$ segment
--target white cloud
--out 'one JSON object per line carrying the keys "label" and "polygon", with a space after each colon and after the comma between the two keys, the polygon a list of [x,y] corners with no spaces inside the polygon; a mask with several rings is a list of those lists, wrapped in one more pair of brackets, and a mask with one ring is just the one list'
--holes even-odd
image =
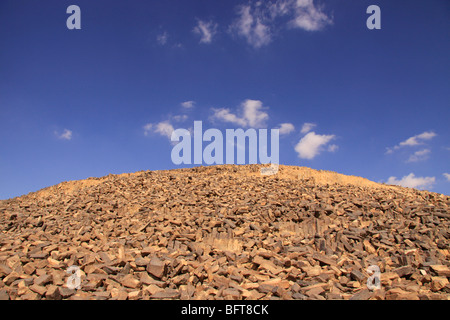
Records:
{"label": "white cloud", "polygon": [[149,123],[143,126],[144,131],[144,135],[146,136],[152,131],[153,125],[152,123]]}
{"label": "white cloud", "polygon": [[174,121],[178,122],[182,122],[187,120],[188,118],[188,116],[186,115],[176,115],[171,117]]}
{"label": "white cloud", "polygon": [[280,126],[279,131],[280,135],[283,135],[288,134],[294,131],[295,129],[294,125],[290,123],[281,123]]}
{"label": "white cloud", "polygon": [[279,0],[275,2],[270,4],[268,8],[269,9],[270,17],[273,19],[279,16],[289,15],[288,14],[293,11],[292,10],[295,4],[295,0]]}
{"label": "white cloud", "polygon": [[167,138],[171,139],[172,131],[173,133],[174,129],[172,125],[167,121],[162,121],[164,122],[161,122],[156,125],[155,132],[167,137]]}
{"label": "white cloud", "polygon": [[431,153],[431,150],[429,149],[424,149],[422,150],[416,151],[415,153],[411,155],[407,161],[408,162],[416,162],[426,160],[428,157],[429,153]]}
{"label": "white cloud", "polygon": [[168,138],[169,139],[171,139],[171,135],[174,130],[173,126],[168,122],[170,121],[165,121],[155,124],[149,123],[145,125],[144,124],[143,130],[144,128],[144,135],[146,135],[146,136],[151,132],[157,133]]}
{"label": "white cloud", "polygon": [[211,43],[214,35],[217,33],[217,29],[218,25],[212,21],[207,22],[200,20],[199,20],[197,25],[198,26],[194,27],[193,32],[200,35],[201,36],[200,43]]}
{"label": "white cloud", "polygon": [[269,117],[266,112],[262,111],[263,107],[262,102],[258,100],[254,100],[246,99],[241,105],[241,116],[238,116],[230,112],[230,110],[225,108],[217,109],[213,109],[214,111],[213,118],[227,122],[230,122],[245,127],[249,127],[260,128],[265,126],[265,122]]}
{"label": "white cloud", "polygon": [[290,25],[296,28],[300,28],[309,31],[317,31],[323,29],[327,25],[332,23],[332,19],[322,12],[320,8],[314,5],[313,0],[296,0],[295,16],[293,20],[291,20]]}
{"label": "white cloud", "polygon": [[443,175],[447,180],[448,181],[450,182],[450,174],[448,173],[443,173]]}
{"label": "white cloud", "polygon": [[159,34],[158,34],[156,39],[158,43],[158,44],[163,45],[165,45],[167,42],[168,38],[168,34],[165,30],[163,33]]}
{"label": "white cloud", "polygon": [[304,123],[302,127],[301,132],[303,134],[310,132],[315,126],[316,128],[316,124],[312,123]]}
{"label": "white cloud", "polygon": [[387,184],[397,185],[405,187],[420,189],[430,188],[435,182],[435,177],[416,177],[412,172],[408,175],[403,177],[402,179],[398,180],[397,178],[393,176],[388,179]]}
{"label": "white cloud", "polygon": [[424,132],[420,134],[412,137],[411,137],[404,141],[399,144],[401,146],[414,146],[418,145],[423,144],[423,140],[429,140],[436,136],[437,135],[433,132]]}
{"label": "white cloud", "polygon": [[59,139],[64,140],[71,140],[72,138],[72,134],[73,134],[71,130],[65,129],[64,129],[63,133],[59,134],[58,132],[55,132],[55,134]]}
{"label": "white cloud", "polygon": [[229,122],[234,123],[244,127],[247,126],[247,122],[245,119],[237,117],[236,115],[231,113],[229,109],[221,108],[219,109],[213,109],[214,111],[213,119],[214,118],[227,122]]}
{"label": "white cloud", "polygon": [[436,136],[437,136],[437,134],[431,131],[429,132],[424,132],[420,134],[411,137],[401,142],[397,145],[391,148],[387,148],[387,154],[393,153],[396,150],[401,149],[399,148],[410,146],[408,147],[414,146],[423,145],[425,140],[430,140]]}
{"label": "white cloud", "polygon": [[330,152],[336,152],[339,148],[340,147],[334,144],[331,145],[329,145],[327,151]]}
{"label": "white cloud", "polygon": [[[314,132],[310,132],[302,138],[295,147],[295,150],[298,154],[299,158],[312,160],[314,158],[319,155],[325,145],[336,137],[333,135],[319,135]],[[335,147],[331,148],[335,150]]]}
{"label": "white cloud", "polygon": [[239,16],[234,22],[231,26],[231,30],[236,32],[240,36],[246,39],[249,44],[256,48],[258,48],[268,44],[271,40],[271,32],[269,27],[262,22],[263,18],[256,13],[257,12],[251,13],[252,9],[250,5],[245,5],[240,7],[238,12]]}
{"label": "white cloud", "polygon": [[332,19],[325,14],[320,7],[316,6],[312,0],[279,0],[275,1],[259,1],[246,5],[239,6],[238,12],[238,16],[230,27],[230,30],[246,40],[251,45],[256,48],[269,44],[280,28],[286,25],[292,28],[298,28],[310,31],[317,31],[322,29],[327,25],[332,23]]}
{"label": "white cloud", "polygon": [[190,109],[194,107],[195,103],[194,101],[184,101],[186,102],[182,102],[181,105],[182,107],[186,109]]}
{"label": "white cloud", "polygon": [[269,118],[267,113],[263,112],[261,109],[263,108],[262,103],[261,101],[257,100],[249,100],[249,99],[245,101],[242,105],[244,112],[244,118],[248,121],[248,125],[251,127],[262,127],[264,126],[264,122]]}

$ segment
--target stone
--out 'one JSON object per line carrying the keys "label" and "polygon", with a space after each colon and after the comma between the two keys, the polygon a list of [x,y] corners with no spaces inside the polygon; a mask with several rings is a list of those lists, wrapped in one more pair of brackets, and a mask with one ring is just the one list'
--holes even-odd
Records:
{"label": "stone", "polygon": [[241,295],[239,291],[236,289],[232,288],[228,288],[224,290],[223,289],[222,294],[225,298],[229,297],[234,300],[236,300],[240,299]]}
{"label": "stone", "polygon": [[267,284],[260,284],[262,285],[258,285],[257,290],[261,293],[274,293],[276,291],[277,287],[273,285]]}
{"label": "stone", "polygon": [[9,275],[13,270],[8,266],[4,264],[0,264],[0,277],[4,277]]}
{"label": "stone", "polygon": [[148,285],[153,284],[158,286],[162,288],[163,287],[165,287],[165,282],[163,281],[157,280],[152,278],[145,272],[146,273],[142,273],[139,280],[140,280],[140,282],[146,285]]}
{"label": "stone", "polygon": [[151,295],[151,298],[154,299],[178,299],[180,296],[180,292],[177,290],[168,288],[163,290],[162,290],[155,293]]}
{"label": "stone", "polygon": [[395,288],[388,290],[386,293],[386,300],[420,300],[417,292],[409,292],[404,290],[400,288]]}
{"label": "stone", "polygon": [[43,286],[35,284],[34,284],[29,287],[33,292],[37,293],[42,296],[44,296],[47,291],[47,288]]}
{"label": "stone", "polygon": [[355,294],[349,299],[352,300],[368,300],[372,297],[373,293],[369,290],[367,289],[363,289]]}
{"label": "stone", "polygon": [[21,299],[24,300],[40,300],[41,298],[41,296],[37,293],[34,292],[30,290],[26,291],[22,296],[21,294]]}
{"label": "stone", "polygon": [[158,292],[163,291],[164,291],[164,289],[156,285],[152,284],[151,284],[147,286],[142,289],[146,292],[147,292],[151,295],[152,295]]}
{"label": "stone", "polygon": [[333,259],[326,256],[322,254],[320,254],[316,252],[314,252],[312,256],[312,258],[320,262],[321,264],[326,265],[332,266],[336,266],[336,261]]}
{"label": "stone", "polygon": [[34,284],[40,286],[44,286],[52,281],[52,276],[48,274],[43,274],[34,280]]}
{"label": "stone", "polygon": [[366,240],[363,241],[364,249],[370,254],[374,254],[376,253],[376,249],[374,247],[370,242],[370,241],[366,239]]}
{"label": "stone", "polygon": [[352,270],[350,274],[351,279],[361,282],[363,282],[365,279],[366,278],[364,274],[363,274],[358,270]]}
{"label": "stone", "polygon": [[8,293],[6,289],[0,289],[0,300],[9,300],[10,298]]}
{"label": "stone", "polygon": [[49,257],[47,258],[48,264],[48,266],[52,268],[59,269],[64,267],[65,265],[64,263],[55,259],[53,259]]}
{"label": "stone", "polygon": [[449,284],[449,282],[447,278],[445,277],[432,277],[431,286],[431,290],[434,292],[439,291]]}
{"label": "stone", "polygon": [[283,269],[282,268],[277,266],[271,261],[263,258],[259,256],[256,256],[252,262],[260,266],[258,267],[263,270],[266,270],[275,275],[276,275],[283,271]]}
{"label": "stone", "polygon": [[399,275],[395,272],[382,272],[380,276],[382,284],[385,285],[389,284],[391,281],[399,278]]}
{"label": "stone", "polygon": [[399,277],[403,277],[408,276],[414,273],[414,268],[410,266],[402,266],[404,267],[400,267],[393,270],[393,272],[397,273]]}
{"label": "stone", "polygon": [[59,287],[54,285],[49,285],[45,295],[48,300],[61,300],[62,298],[61,292]]}
{"label": "stone", "polygon": [[431,269],[439,276],[450,277],[450,267],[449,267],[445,265],[430,265]]}
{"label": "stone", "polygon": [[[0,299],[140,300],[157,299],[324,300],[447,299],[450,293],[449,275],[450,197],[426,191],[390,186],[328,172],[281,165],[277,174],[261,176],[259,165],[223,165],[164,171],[148,171],[68,182],[20,197],[0,201],[0,225],[4,226],[0,235]],[[372,291],[367,288],[367,278],[371,275],[366,268],[377,264],[381,269],[381,289]],[[69,266],[79,266],[80,289],[67,289],[68,279],[76,275],[65,272]]]}
{"label": "stone", "polygon": [[132,291],[128,293],[128,300],[137,300],[141,298],[142,296],[142,291],[140,290],[135,290],[137,291]]}
{"label": "stone", "polygon": [[93,293],[95,300],[106,300],[110,299],[111,295],[112,294],[108,291],[97,291]]}
{"label": "stone", "polygon": [[75,294],[76,293],[75,289],[71,289],[66,287],[59,287],[59,292],[61,295],[62,299],[66,299]]}
{"label": "stone", "polygon": [[146,268],[147,272],[151,275],[159,279],[160,279],[164,276],[166,272],[166,268],[165,263],[158,258],[156,257],[152,257],[149,262]]}
{"label": "stone", "polygon": [[265,284],[278,287],[285,289],[287,289],[291,286],[290,285],[289,281],[281,279],[282,278],[273,278],[269,280],[267,280],[262,282],[262,284]]}
{"label": "stone", "polygon": [[12,271],[3,279],[3,283],[9,286],[15,281],[20,278],[20,276],[17,272],[13,271]]}
{"label": "stone", "polygon": [[30,258],[37,259],[46,259],[48,257],[48,253],[46,252],[39,252],[31,254],[30,253]]}
{"label": "stone", "polygon": [[319,265],[312,267],[302,267],[302,270],[306,273],[308,277],[315,277],[320,275],[322,271],[322,269]]}
{"label": "stone", "polygon": [[316,297],[316,296],[321,294],[325,291],[323,287],[316,287],[306,291],[305,294],[306,296],[311,297]]}
{"label": "stone", "polygon": [[148,265],[150,261],[147,259],[145,258],[139,257],[135,259],[135,262],[137,266],[146,266]]}
{"label": "stone", "polygon": [[121,280],[121,284],[125,287],[135,289],[141,286],[141,285],[140,281],[130,274],[128,274]]}
{"label": "stone", "polygon": [[121,288],[112,288],[110,292],[111,298],[115,300],[127,300],[128,298],[128,292]]}
{"label": "stone", "polygon": [[52,283],[60,287],[66,284],[66,283],[65,279],[67,275],[68,274],[63,271],[59,270],[53,270],[51,274],[52,279]]}
{"label": "stone", "polygon": [[24,274],[25,273],[29,275],[32,275],[35,271],[36,269],[34,263],[30,262],[26,264],[23,267]]}
{"label": "stone", "polygon": [[241,295],[248,300],[258,300],[264,297],[266,295],[263,293],[259,292],[256,290],[250,290],[246,292]]}
{"label": "stone", "polygon": [[349,281],[347,284],[348,287],[353,288],[359,288],[361,287],[361,283],[360,282],[355,280],[356,281]]}

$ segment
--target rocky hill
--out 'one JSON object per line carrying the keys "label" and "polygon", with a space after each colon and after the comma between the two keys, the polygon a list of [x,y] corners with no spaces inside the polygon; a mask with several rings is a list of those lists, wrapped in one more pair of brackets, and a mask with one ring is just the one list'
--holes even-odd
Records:
{"label": "rocky hill", "polygon": [[[228,165],[164,171],[148,171],[66,182],[20,197],[0,202],[0,299],[323,299],[450,299],[450,252],[450,197],[430,192],[379,184],[361,178],[297,167],[281,166],[278,175],[262,176],[259,165],[236,166]],[[77,271],[67,272],[73,265]],[[377,277],[382,281],[377,289]]]}

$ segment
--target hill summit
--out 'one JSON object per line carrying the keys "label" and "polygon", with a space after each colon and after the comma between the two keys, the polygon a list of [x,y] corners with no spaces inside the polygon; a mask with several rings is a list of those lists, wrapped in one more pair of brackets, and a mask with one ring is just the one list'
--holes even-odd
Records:
{"label": "hill summit", "polygon": [[[146,171],[65,182],[21,197],[0,201],[0,299],[308,299],[450,299],[450,250],[450,197],[430,192],[380,184],[361,178],[300,167],[280,166],[278,174],[267,176],[260,175],[261,165],[224,165],[164,171]],[[68,270],[77,270],[71,275]]]}

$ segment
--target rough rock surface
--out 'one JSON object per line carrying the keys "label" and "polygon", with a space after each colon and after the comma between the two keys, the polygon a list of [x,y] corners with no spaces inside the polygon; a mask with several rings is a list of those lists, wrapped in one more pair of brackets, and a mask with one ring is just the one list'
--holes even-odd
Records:
{"label": "rough rock surface", "polygon": [[[281,166],[278,175],[262,176],[258,165],[243,166],[217,166],[165,171],[149,171],[67,182],[16,198],[0,201],[0,299],[292,299],[450,299],[450,240],[450,197],[430,192],[378,184],[364,179],[304,168]],[[367,269],[375,264],[380,270],[380,289],[368,288],[367,281],[372,275]],[[65,272],[73,265],[80,269],[79,288],[67,287],[74,274]]]}

